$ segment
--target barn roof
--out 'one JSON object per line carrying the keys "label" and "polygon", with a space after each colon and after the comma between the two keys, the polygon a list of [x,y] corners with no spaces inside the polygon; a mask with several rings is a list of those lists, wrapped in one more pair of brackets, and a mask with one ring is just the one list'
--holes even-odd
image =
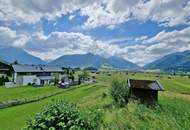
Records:
{"label": "barn roof", "polygon": [[52,67],[41,65],[13,65],[13,70],[16,72],[63,72],[63,70],[61,68],[57,67]]}
{"label": "barn roof", "polygon": [[129,87],[134,88],[144,89],[153,90],[163,91],[165,89],[163,87],[158,80],[143,80],[129,79],[128,82]]}

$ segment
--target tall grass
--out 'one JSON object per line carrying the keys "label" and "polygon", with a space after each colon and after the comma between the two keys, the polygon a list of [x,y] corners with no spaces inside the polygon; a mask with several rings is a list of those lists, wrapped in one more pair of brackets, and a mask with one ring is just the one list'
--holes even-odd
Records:
{"label": "tall grass", "polygon": [[107,123],[108,129],[115,130],[126,130],[130,129],[135,130],[145,130],[149,129],[156,130],[160,129],[165,130],[170,130],[168,129],[177,130],[188,130],[190,127],[190,113],[189,109],[190,107],[190,103],[187,101],[175,98],[164,97],[161,100],[158,105],[152,106],[148,106],[135,102],[131,102],[124,108],[114,108],[107,110],[107,115],[106,115],[108,119]]}

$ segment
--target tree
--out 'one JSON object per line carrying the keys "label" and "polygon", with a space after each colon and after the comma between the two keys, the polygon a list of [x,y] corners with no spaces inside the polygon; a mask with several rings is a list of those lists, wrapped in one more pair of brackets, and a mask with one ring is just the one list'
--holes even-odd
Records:
{"label": "tree", "polygon": [[6,70],[6,75],[8,76],[12,76],[12,70],[10,68],[7,72]]}
{"label": "tree", "polygon": [[17,60],[16,60],[12,63],[16,65],[19,64]]}
{"label": "tree", "polygon": [[70,78],[73,82],[75,78],[73,74],[70,73],[69,78],[69,80]]}
{"label": "tree", "polygon": [[3,85],[3,81],[1,76],[0,79],[0,86]]}
{"label": "tree", "polygon": [[128,104],[129,94],[129,89],[127,80],[123,79],[114,79],[112,82],[112,86],[110,91],[111,95],[112,98],[114,102],[120,106],[124,106]]}
{"label": "tree", "polygon": [[73,69],[72,68],[72,73],[75,74],[75,70]]}
{"label": "tree", "polygon": [[66,74],[68,74],[69,76],[70,70],[68,67],[66,70]]}
{"label": "tree", "polygon": [[83,76],[84,78],[88,78],[89,77],[89,73],[87,71],[83,71]]}
{"label": "tree", "polygon": [[9,78],[6,76],[4,80],[4,82],[9,82]]}

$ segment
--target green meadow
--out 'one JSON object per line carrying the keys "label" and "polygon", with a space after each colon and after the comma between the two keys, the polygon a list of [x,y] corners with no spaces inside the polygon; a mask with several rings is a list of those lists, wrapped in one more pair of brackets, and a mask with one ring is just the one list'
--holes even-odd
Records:
{"label": "green meadow", "polygon": [[[186,130],[190,128],[190,90],[190,78],[187,76],[171,76],[162,74],[142,73],[123,73],[111,73],[111,75],[107,73],[100,74],[96,75],[98,82],[94,84],[84,85],[79,86],[71,90],[66,91],[56,95],[39,101],[21,105],[11,107],[3,109],[0,109],[0,130],[20,130],[26,126],[26,120],[33,117],[36,113],[41,111],[43,107],[53,100],[58,99],[69,101],[75,103],[82,109],[89,107],[94,107],[98,108],[102,110],[104,114],[104,124],[101,129],[112,130],[126,130],[130,129],[135,130],[145,130],[149,129],[156,130],[160,129],[165,130],[171,129],[174,130]],[[111,86],[111,82],[114,77],[121,77],[135,79],[150,79],[159,80],[166,90],[163,92],[159,92],[159,98],[158,105],[154,106],[147,106],[136,102],[130,101],[128,105],[125,107],[120,108],[112,104],[112,100],[109,94],[109,90]],[[25,86],[26,87],[10,88],[6,88],[0,87],[0,101],[4,101],[13,99],[28,98],[45,94],[60,90],[62,88],[52,87],[46,87],[36,88]]]}
{"label": "green meadow", "polygon": [[40,87],[24,86],[17,87],[11,88],[6,88],[2,86],[1,88],[0,86],[0,102],[11,100],[18,99],[28,99],[39,96],[46,94],[48,94],[52,92],[59,91],[60,89],[60,88],[52,86]]}

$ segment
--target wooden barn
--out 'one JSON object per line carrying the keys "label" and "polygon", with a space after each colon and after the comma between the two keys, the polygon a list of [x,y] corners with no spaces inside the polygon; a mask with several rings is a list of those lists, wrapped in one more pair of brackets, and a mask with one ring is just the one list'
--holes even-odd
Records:
{"label": "wooden barn", "polygon": [[143,103],[148,103],[148,104],[157,102],[158,100],[158,91],[163,91],[164,89],[162,85],[161,85],[159,81],[155,80],[142,80],[130,79],[129,78],[128,83],[130,89],[130,93],[131,97],[135,97],[134,98],[139,100]]}

